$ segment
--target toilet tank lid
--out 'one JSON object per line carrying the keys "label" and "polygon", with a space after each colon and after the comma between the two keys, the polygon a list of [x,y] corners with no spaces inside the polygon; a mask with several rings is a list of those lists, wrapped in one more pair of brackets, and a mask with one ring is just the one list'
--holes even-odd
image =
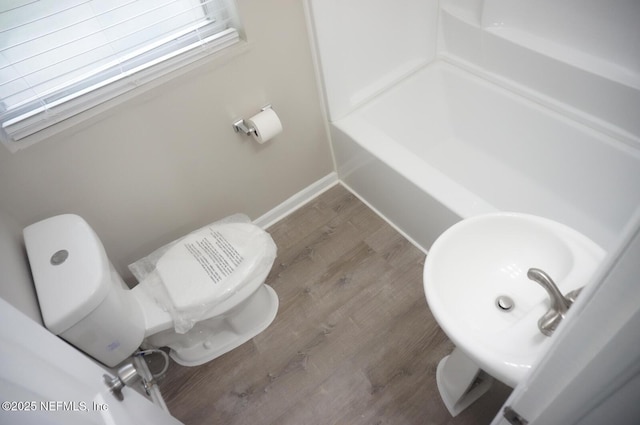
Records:
{"label": "toilet tank lid", "polygon": [[100,239],[84,219],[75,214],[65,214],[46,219],[26,227],[23,231],[24,240],[41,311],[45,325],[53,334],[61,334],[80,321],[100,305],[109,292],[111,276],[109,262]]}

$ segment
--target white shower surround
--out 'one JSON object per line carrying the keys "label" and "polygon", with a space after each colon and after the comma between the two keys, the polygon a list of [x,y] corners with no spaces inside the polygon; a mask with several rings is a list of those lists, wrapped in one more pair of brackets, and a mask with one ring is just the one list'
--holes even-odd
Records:
{"label": "white shower surround", "polygon": [[[423,28],[423,35],[439,46],[437,54],[422,50],[407,51],[395,68],[381,59],[377,81],[371,61],[351,59],[351,66],[366,62],[365,80],[341,80],[336,53],[353,51],[353,45],[335,43],[345,29],[334,24],[328,32],[321,16],[329,16],[327,2],[309,2],[329,112],[334,153],[339,177],[348,187],[426,251],[448,226],[463,218],[494,211],[514,211],[534,214],[560,221],[580,231],[607,249],[613,247],[640,201],[640,74],[634,63],[623,61],[635,47],[625,43],[607,57],[594,57],[607,49],[589,51],[570,45],[580,38],[552,23],[536,28],[557,38],[551,40],[535,33],[536,27],[518,28],[517,13],[529,13],[530,3],[490,0],[471,2],[449,1],[436,2],[403,0],[404,6],[423,12],[428,3],[432,12],[422,24],[433,22],[433,9],[438,10],[438,37],[431,27]],[[632,2],[626,2],[630,9],[615,15],[621,20],[640,11]],[[380,47],[379,55],[403,42],[399,37]],[[487,20],[505,19],[501,25],[488,25]],[[365,47],[352,55],[367,55],[371,49]],[[353,94],[369,93],[367,100]],[[623,35],[640,33],[623,29]],[[611,36],[611,44],[620,40]]]}
{"label": "white shower surround", "polygon": [[406,79],[373,101],[332,124],[334,147],[340,179],[426,250],[439,234],[458,220],[480,214],[498,211],[527,212],[556,220],[577,229],[604,247],[611,246],[640,200],[640,152],[612,138],[551,111],[547,108],[444,62],[435,62]]}

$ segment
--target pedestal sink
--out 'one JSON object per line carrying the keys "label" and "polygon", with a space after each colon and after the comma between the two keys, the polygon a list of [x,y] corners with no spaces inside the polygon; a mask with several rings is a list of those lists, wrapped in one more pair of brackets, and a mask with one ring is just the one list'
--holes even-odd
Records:
{"label": "pedestal sink", "polygon": [[606,253],[601,247],[582,234],[560,223],[537,216],[515,213],[494,213],[464,220],[451,227],[438,238],[427,255],[424,270],[424,289],[431,312],[443,330],[456,345],[454,353],[440,364],[438,372],[438,385],[446,405],[454,416],[469,403],[469,392],[474,391],[473,399],[479,397],[477,393],[487,389],[490,378],[482,375],[483,371],[512,387],[516,385],[548,347],[551,338],[542,334],[538,327],[538,320],[550,307],[549,295],[537,284],[526,277],[530,268],[541,269],[553,279],[563,295],[587,284]]}

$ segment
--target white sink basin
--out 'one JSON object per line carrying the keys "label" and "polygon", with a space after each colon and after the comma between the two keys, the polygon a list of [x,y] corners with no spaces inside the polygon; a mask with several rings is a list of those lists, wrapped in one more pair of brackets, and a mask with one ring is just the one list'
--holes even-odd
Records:
{"label": "white sink basin", "polygon": [[[494,377],[511,386],[515,386],[547,348],[551,339],[543,335],[538,328],[537,321],[549,308],[549,297],[542,287],[527,278],[528,269],[534,267],[545,271],[555,282],[563,294],[587,284],[606,253],[603,249],[585,236],[562,224],[536,216],[514,213],[496,213],[466,219],[451,227],[438,238],[428,253],[424,269],[424,289],[431,312],[450,339],[482,369]],[[508,295],[514,302],[513,310],[505,311],[497,307],[496,298]]]}

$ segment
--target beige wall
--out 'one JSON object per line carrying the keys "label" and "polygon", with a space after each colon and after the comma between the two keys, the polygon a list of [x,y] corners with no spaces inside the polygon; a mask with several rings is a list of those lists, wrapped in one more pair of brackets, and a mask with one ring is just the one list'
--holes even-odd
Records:
{"label": "beige wall", "polygon": [[[237,0],[248,45],[232,51],[231,57],[206,62],[190,71],[121,104],[86,123],[13,154],[0,146],[0,206],[23,226],[55,214],[73,212],[85,217],[100,236],[110,257],[121,273],[126,271],[127,264],[197,227],[235,212],[245,212],[254,220],[297,192],[333,171],[306,29],[302,0]],[[235,134],[231,126],[233,118],[251,116],[267,103],[272,103],[284,126],[284,133],[266,144],[258,145],[249,137]]]}
{"label": "beige wall", "polygon": [[34,287],[31,281],[31,276],[24,249],[22,234],[22,227],[12,218],[0,211],[0,297],[8,302],[32,319],[41,324],[42,322]]}

